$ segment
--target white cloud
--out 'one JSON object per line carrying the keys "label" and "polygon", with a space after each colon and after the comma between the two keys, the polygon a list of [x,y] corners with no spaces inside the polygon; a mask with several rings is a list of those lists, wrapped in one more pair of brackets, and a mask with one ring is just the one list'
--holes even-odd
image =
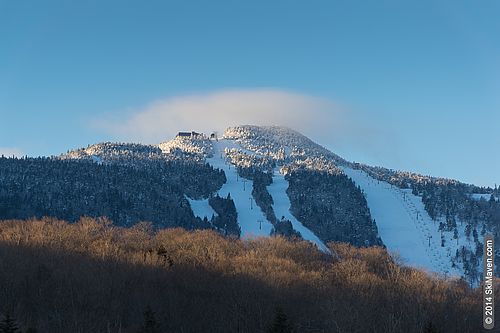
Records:
{"label": "white cloud", "polygon": [[24,156],[24,154],[20,149],[11,147],[0,147],[0,156],[5,155],[3,156],[10,157],[14,156],[19,157]]}
{"label": "white cloud", "polygon": [[121,114],[108,115],[94,120],[92,125],[121,139],[152,143],[162,141],[173,136],[177,131],[192,130],[204,132],[217,131],[222,131],[229,126],[244,124],[265,125],[277,125],[286,126],[300,130],[312,129],[325,130],[330,126],[338,127],[341,122],[341,110],[333,102],[320,98],[281,90],[265,89],[256,89],[252,90],[231,90],[221,91],[205,94],[181,96],[154,102],[142,109],[130,112],[125,117]]}
{"label": "white cloud", "polygon": [[93,120],[91,125],[118,140],[148,143],[157,143],[170,139],[179,131],[197,131],[207,133],[214,131],[222,132],[229,126],[249,124],[256,125],[279,125],[296,129],[319,143],[339,152],[358,152],[362,155],[384,155],[393,153],[386,151],[392,144],[387,144],[387,135],[375,127],[373,123],[358,115],[354,111],[327,99],[278,89],[241,89],[239,90],[223,90],[210,93],[179,96],[157,101],[137,110],[105,115]]}

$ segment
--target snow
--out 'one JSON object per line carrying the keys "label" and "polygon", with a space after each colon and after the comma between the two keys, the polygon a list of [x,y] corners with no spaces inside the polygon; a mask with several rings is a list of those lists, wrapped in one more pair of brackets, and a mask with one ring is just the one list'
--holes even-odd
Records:
{"label": "snow", "polygon": [[314,142],[300,133],[286,127],[274,126],[264,126],[242,125],[243,126],[229,127],[224,133],[224,138],[234,140],[243,147],[258,155],[270,157],[277,161],[281,161],[286,158],[294,160],[301,159],[307,157],[314,159],[330,159],[344,164],[345,161],[330,151]]}
{"label": "snow", "polygon": [[93,155],[91,155],[91,159],[94,160],[92,161],[98,164],[102,164],[102,160],[99,156]]}
{"label": "snow", "polygon": [[289,183],[279,171],[275,170],[273,176],[273,183],[267,187],[268,191],[273,199],[273,207],[275,214],[278,219],[284,218],[291,221],[293,228],[301,234],[304,239],[310,241],[318,246],[318,248],[325,252],[329,252],[328,248],[325,245],[313,232],[306,227],[293,216],[290,211],[291,204],[286,190],[288,189]]}
{"label": "snow", "polygon": [[158,146],[164,154],[168,154],[173,152],[178,149],[184,152],[189,153],[196,154],[204,156],[210,156],[212,152],[212,146],[209,139],[208,139],[203,135],[199,135],[192,138],[190,137],[187,138],[178,136],[173,139],[172,140],[160,143]]}
{"label": "snow", "polygon": [[271,223],[267,220],[261,209],[256,205],[251,193],[253,185],[252,181],[240,178],[237,173],[237,169],[233,165],[226,161],[224,152],[225,148],[241,148],[236,142],[232,140],[223,139],[218,141],[212,141],[213,145],[213,156],[205,160],[215,168],[222,169],[225,173],[227,181],[217,193],[222,197],[226,197],[230,193],[236,207],[238,218],[238,222],[241,228],[241,238],[249,238],[270,235],[273,227]]}
{"label": "snow", "polygon": [[189,202],[195,216],[199,216],[202,220],[205,216],[209,221],[212,217],[213,216],[217,216],[217,214],[214,210],[210,205],[208,201],[208,199],[195,200],[190,198],[186,196],[186,198]]}
{"label": "snow", "polygon": [[224,143],[224,148],[228,149],[230,150],[235,149],[239,151],[244,154],[258,156],[260,156],[261,155],[256,152],[252,151],[242,147],[241,145],[234,140],[230,139],[223,139],[218,141]]}
{"label": "snow", "polygon": [[[239,143],[231,139],[224,139],[217,141],[212,141],[213,145],[213,157],[205,159],[209,164],[216,168],[222,169],[226,175],[227,181],[218,192],[219,196],[226,197],[229,192],[236,206],[238,214],[238,222],[241,228],[243,238],[263,236],[270,236],[273,226],[267,219],[261,209],[256,205],[251,193],[253,185],[251,180],[243,179],[238,176],[236,167],[227,161],[225,153],[226,150],[237,150],[242,153],[249,155],[258,156],[259,154],[255,152],[241,147]],[[267,188],[273,199],[273,208],[277,217],[281,218],[282,216],[291,221],[293,228],[301,234],[304,239],[312,242],[318,246],[322,251],[329,252],[328,248],[324,244],[315,234],[301,223],[291,214],[290,210],[291,204],[286,191],[289,185],[284,176],[275,170],[273,177],[273,183]],[[206,214],[206,208],[202,200],[191,200],[190,203],[194,201],[193,210],[198,210],[195,214],[199,216]]]}
{"label": "snow", "polygon": [[342,167],[344,173],[360,186],[366,197],[371,214],[376,221],[380,237],[390,251],[397,254],[409,265],[425,269],[429,271],[451,275],[460,275],[459,271],[452,267],[451,258],[455,253],[457,247],[456,240],[450,241],[449,233],[445,233],[445,247],[441,247],[441,234],[438,228],[440,222],[432,220],[426,211],[420,197],[413,195],[410,190],[402,190],[385,182],[376,180],[363,171]]}
{"label": "snow", "polygon": [[[245,154],[258,156],[258,153],[241,147],[239,143],[234,140],[228,139],[218,140],[213,142],[214,148],[214,154],[212,158],[208,158],[206,161],[214,167],[221,169],[225,172],[227,181],[219,191],[219,195],[225,197],[229,192],[236,206],[238,214],[238,219],[242,232],[242,237],[263,236],[269,236],[272,230],[272,225],[267,219],[261,209],[255,204],[251,193],[253,182],[239,177],[235,167],[226,161],[224,151],[235,149]],[[286,191],[289,185],[284,176],[275,169],[273,177],[273,183],[267,188],[273,199],[273,208],[277,217],[281,218],[282,216],[291,221],[293,228],[301,234],[304,239],[312,242],[318,246],[322,251],[329,252],[328,248],[324,244],[318,237],[295,218],[290,211],[291,204]],[[253,202],[253,209],[249,209],[251,199]],[[263,221],[258,223],[255,221]]]}
{"label": "snow", "polygon": [[487,194],[473,193],[472,195],[471,193],[471,198],[475,200],[479,200],[483,199],[487,201],[490,200],[491,196],[491,194]]}

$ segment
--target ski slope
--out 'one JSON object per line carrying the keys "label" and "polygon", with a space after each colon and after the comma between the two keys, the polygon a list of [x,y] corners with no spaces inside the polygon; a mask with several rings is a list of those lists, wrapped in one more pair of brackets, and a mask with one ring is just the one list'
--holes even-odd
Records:
{"label": "ski slope", "polygon": [[241,228],[241,238],[249,238],[263,236],[270,236],[273,226],[266,218],[260,207],[256,205],[252,195],[253,182],[250,180],[243,179],[238,176],[236,167],[226,160],[224,151],[225,147],[229,149],[234,148],[241,149],[237,143],[232,140],[222,139],[218,141],[212,141],[214,149],[212,157],[206,159],[207,163],[216,168],[223,170],[226,176],[227,181],[217,193],[222,197],[226,197],[229,193],[235,204],[238,216],[238,222]]}
{"label": "ski slope", "polygon": [[[229,192],[236,206],[238,214],[238,222],[241,228],[243,238],[262,236],[270,236],[273,226],[267,219],[259,206],[256,205],[252,195],[253,181],[241,178],[237,174],[237,170],[234,165],[227,161],[224,152],[225,149],[236,149],[253,156],[257,153],[242,148],[236,141],[228,139],[224,139],[217,141],[212,141],[214,148],[213,157],[207,158],[207,162],[215,168],[222,169],[226,175],[227,181],[218,192],[219,196],[226,197]],[[277,217],[281,218],[282,216],[291,221],[293,228],[301,234],[304,239],[312,242],[318,246],[322,251],[329,252],[328,248],[324,244],[315,234],[299,222],[290,212],[291,203],[286,192],[289,185],[282,174],[276,169],[273,176],[273,183],[267,188],[273,199],[273,208]],[[197,216],[205,216],[213,211],[206,200],[195,200],[189,199],[194,211]]]}
{"label": "ski slope", "polygon": [[205,216],[209,220],[214,216],[218,215],[210,205],[207,199],[195,200],[190,198],[186,196],[186,198],[189,202],[195,216],[200,217],[202,220]]}
{"label": "ski slope", "polygon": [[490,200],[491,196],[491,194],[483,194],[473,193],[472,195],[471,193],[471,198],[475,200],[486,200],[486,201]]}
{"label": "ski slope", "polygon": [[279,171],[275,169],[273,176],[273,183],[266,187],[273,199],[273,208],[276,216],[279,220],[283,217],[291,222],[294,230],[298,231],[304,239],[310,241],[318,246],[318,248],[325,252],[330,252],[323,242],[310,230],[307,228],[292,215],[290,211],[291,204],[286,190],[288,189],[289,183]]}
{"label": "ski slope", "polygon": [[402,190],[385,182],[376,180],[363,171],[342,167],[344,173],[360,186],[366,197],[371,214],[376,222],[381,239],[390,251],[396,253],[409,265],[422,268],[433,272],[442,273],[446,275],[460,275],[459,271],[452,267],[451,260],[452,250],[456,247],[448,240],[445,247],[441,246],[441,234],[438,228],[439,222],[432,220],[426,211],[420,197],[413,195],[411,190]]}

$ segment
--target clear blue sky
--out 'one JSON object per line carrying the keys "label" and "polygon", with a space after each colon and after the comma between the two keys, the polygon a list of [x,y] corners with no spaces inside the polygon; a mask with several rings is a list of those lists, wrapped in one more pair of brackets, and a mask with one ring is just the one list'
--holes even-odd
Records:
{"label": "clear blue sky", "polygon": [[327,99],[354,111],[357,118],[390,138],[378,152],[348,141],[323,143],[346,158],[383,166],[454,178],[483,185],[500,184],[500,1],[492,1],[161,1],[22,1],[0,0],[0,150],[15,151],[32,155],[51,155],[99,141],[117,139],[112,135],[89,126],[89,119],[108,113],[120,113],[143,107],[156,100],[196,93],[236,89],[274,88]]}

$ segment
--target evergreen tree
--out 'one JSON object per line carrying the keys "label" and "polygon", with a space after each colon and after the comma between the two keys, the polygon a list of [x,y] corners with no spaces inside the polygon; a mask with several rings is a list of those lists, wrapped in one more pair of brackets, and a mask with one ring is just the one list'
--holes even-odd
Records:
{"label": "evergreen tree", "polygon": [[156,320],[155,315],[151,308],[150,309],[149,305],[144,313],[144,321],[143,325],[139,331],[139,333],[160,333],[160,326],[158,322]]}
{"label": "evergreen tree", "polygon": [[288,333],[292,332],[291,326],[288,321],[288,319],[286,315],[283,310],[279,307],[275,309],[275,316],[272,324],[269,329],[269,333]]}
{"label": "evergreen tree", "polygon": [[439,333],[439,332],[432,323],[433,322],[429,322],[425,327],[423,333]]}
{"label": "evergreen tree", "polygon": [[9,313],[7,313],[4,318],[0,323],[0,333],[18,333],[19,331],[18,327],[16,323]]}
{"label": "evergreen tree", "polygon": [[467,224],[465,228],[465,234],[467,238],[469,238],[471,234],[472,228],[473,227],[469,224]]}

